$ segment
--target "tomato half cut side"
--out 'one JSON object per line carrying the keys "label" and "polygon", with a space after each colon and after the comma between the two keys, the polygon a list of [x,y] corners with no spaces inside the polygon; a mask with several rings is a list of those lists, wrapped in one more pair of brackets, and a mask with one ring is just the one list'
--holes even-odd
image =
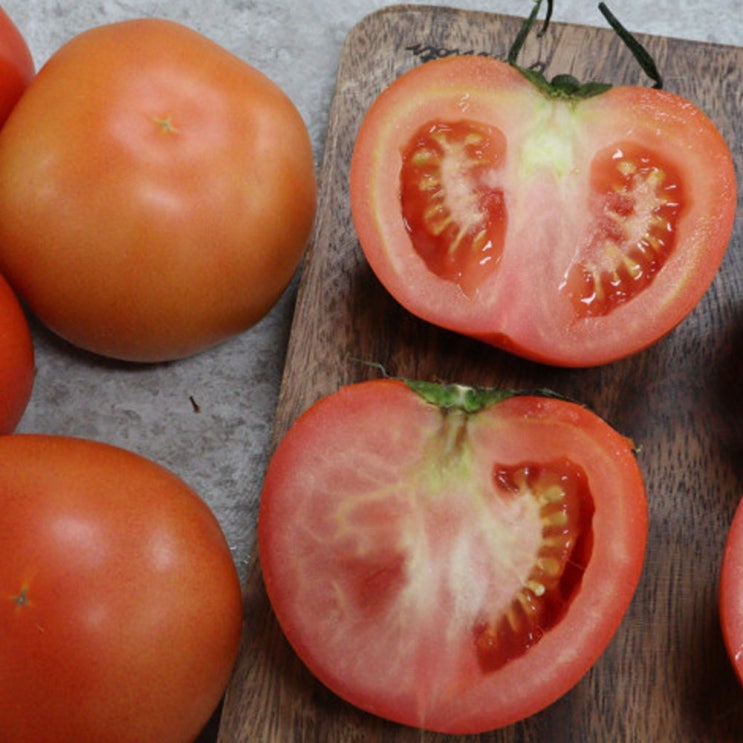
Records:
{"label": "tomato half cut side", "polygon": [[366,711],[399,723],[438,732],[462,734],[482,732],[518,721],[554,702],[582,678],[610,642],[632,599],[643,565],[647,528],[646,492],[631,442],[586,408],[563,400],[384,379],[348,386],[316,403],[297,420],[278,446],[267,471],[258,520],[259,553],[268,597],[289,643],[316,677],[339,696]]}
{"label": "tomato half cut side", "polygon": [[721,628],[726,649],[731,663],[739,680],[743,685],[743,501],[738,505],[729,529],[724,550],[720,575],[719,596],[719,604]]}
{"label": "tomato half cut side", "polygon": [[677,326],[699,302],[717,273],[732,233],[737,194],[733,160],[726,142],[710,118],[692,103],[668,91],[623,85],[581,100],[547,95],[510,64],[480,57],[452,57],[422,64],[399,77],[375,99],[360,125],[351,162],[350,191],[352,214],[360,245],[373,271],[395,299],[419,318],[540,362],[573,367],[594,366],[623,358],[650,346]]}

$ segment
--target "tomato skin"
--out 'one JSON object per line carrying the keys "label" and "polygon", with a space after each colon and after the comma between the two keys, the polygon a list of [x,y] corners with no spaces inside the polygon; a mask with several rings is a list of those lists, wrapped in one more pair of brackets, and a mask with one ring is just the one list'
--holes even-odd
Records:
{"label": "tomato skin", "polygon": [[289,282],[302,255],[315,216],[316,194],[313,154],[309,134],[296,107],[278,86],[255,68],[189,28],[161,19],[139,19],[92,28],[69,41],[42,67],[0,135],[0,268],[33,312],[57,334],[86,350],[131,361],[161,361],[184,357],[214,345],[252,326],[270,310]]}
{"label": "tomato skin", "polygon": [[[475,57],[453,57],[421,64],[397,79],[380,94],[366,113],[358,133],[351,165],[350,185],[353,219],[362,249],[379,280],[403,307],[426,321],[503,348],[529,359],[560,366],[583,367],[608,363],[645,349],[675,328],[697,304],[716,274],[731,235],[737,199],[735,171],[729,148],[709,118],[689,102],[669,92],[622,85],[583,101],[548,99],[514,68],[497,60]],[[507,152],[491,180],[502,192],[507,218],[505,242],[491,273],[473,289],[466,282],[446,281],[431,271],[415,249],[400,210],[401,159],[415,133],[429,122],[471,122],[498,129],[505,137]],[[601,218],[601,205],[595,205],[596,184],[591,182],[592,161],[604,151],[624,143],[642,146],[677,173],[686,192],[680,216],[674,220],[675,245],[647,286],[600,317],[579,317],[564,285],[572,267],[591,255],[589,235]],[[595,260],[599,266],[612,260],[609,251]]]}
{"label": "tomato skin", "polygon": [[741,684],[743,684],[743,500],[736,509],[727,537],[722,559],[718,595],[721,629],[725,645],[730,661]]}
{"label": "tomato skin", "polygon": [[135,454],[103,443],[72,438],[27,434],[0,437],[0,701],[0,724],[4,743],[107,741],[114,743],[183,743],[195,739],[219,701],[236,658],[242,623],[241,589],[232,556],[216,519],[203,501],[173,473]]}
{"label": "tomato skin", "polygon": [[33,342],[25,314],[12,290],[4,278],[0,275],[0,434],[8,434],[13,432],[20,421],[32,395],[34,380],[34,362],[35,356]]}
{"label": "tomato skin", "polygon": [[[450,502],[432,497],[441,472],[425,464],[446,415],[395,379],[353,384],[323,399],[300,416],[281,441],[268,467],[258,518],[259,553],[267,593],[288,641],[315,676],[346,701],[393,721],[439,732],[467,735],[505,726],[539,711],[567,692],[590,668],[611,640],[630,602],[641,573],[647,533],[647,509],[644,486],[630,443],[584,407],[558,400],[518,395],[472,415],[467,422],[470,445],[462,459],[467,469],[453,471],[454,482],[474,483],[472,493],[479,493],[480,476],[487,481],[491,461],[507,465],[522,461],[552,462],[568,456],[585,471],[594,502],[589,560],[563,616],[531,647],[496,670],[484,673],[475,660],[475,607],[483,598],[487,564],[497,563],[502,553],[491,560],[478,559],[479,530],[463,528],[471,502],[459,510]],[[365,545],[369,549],[368,584],[348,578],[343,566],[353,562]],[[419,509],[412,496],[401,495],[398,483],[432,483]],[[448,605],[446,583],[429,579],[448,572],[466,588]],[[476,506],[470,523],[481,523],[485,513]],[[516,516],[512,533],[520,533]]]}
{"label": "tomato skin", "polygon": [[4,123],[32,79],[35,73],[35,65],[29,48],[25,40],[5,10],[0,7],[0,126]]}

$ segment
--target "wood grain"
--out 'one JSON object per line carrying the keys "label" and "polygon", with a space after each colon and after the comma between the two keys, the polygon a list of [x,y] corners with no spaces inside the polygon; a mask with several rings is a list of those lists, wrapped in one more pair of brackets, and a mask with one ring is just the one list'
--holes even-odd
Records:
{"label": "wood grain", "polygon": [[[392,375],[521,388],[548,387],[584,402],[642,447],[639,457],[648,487],[650,530],[646,567],[636,597],[615,639],[591,671],[569,694],[545,711],[509,728],[460,739],[472,743],[646,743],[725,743],[743,740],[743,695],[725,655],[718,624],[717,581],[725,534],[743,488],[743,405],[739,391],[743,366],[743,264],[740,217],[720,274],[696,310],[670,336],[634,358],[595,369],[565,370],[534,364],[426,324],[405,313],[379,285],[363,259],[350,219],[347,172],[357,127],[373,98],[398,75],[420,62],[422,53],[481,52],[504,58],[522,20],[509,17],[419,6],[396,6],[366,17],[348,36],[340,61],[322,166],[318,221],[303,269],[276,421],[275,442],[306,407],[342,385],[378,375],[358,359],[380,362]],[[246,628],[241,656],[224,702],[219,743],[441,743],[461,740],[386,723],[339,700],[311,677],[285,642],[268,604],[257,559],[253,559],[245,586]],[[692,100],[712,117],[732,147],[740,170],[743,49],[655,37],[640,36],[664,73],[665,87]],[[522,54],[521,63],[539,62],[549,74],[568,71],[580,78],[632,84],[649,83],[626,49],[609,30],[555,23],[541,40],[531,37]]]}

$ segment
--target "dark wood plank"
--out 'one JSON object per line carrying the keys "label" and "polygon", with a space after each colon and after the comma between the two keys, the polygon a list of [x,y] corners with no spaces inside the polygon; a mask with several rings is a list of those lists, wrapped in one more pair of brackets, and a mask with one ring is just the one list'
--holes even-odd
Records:
{"label": "dark wood plank", "polygon": [[[589,370],[565,370],[534,364],[430,326],[408,315],[386,294],[365,264],[351,224],[348,196],[348,170],[356,129],[371,100],[395,77],[420,62],[423,53],[486,52],[504,59],[521,19],[438,8],[398,6],[368,16],[350,33],[340,61],[321,173],[320,209],[313,240],[303,269],[276,422],[276,442],[302,410],[341,385],[378,375],[358,359],[378,362],[394,375],[521,388],[548,387],[584,402],[641,445],[640,462],[649,488],[650,534],[646,568],[634,602],[615,640],[578,686],[546,711],[509,728],[463,739],[469,743],[654,741],[722,743],[743,739],[743,696],[724,653],[717,616],[717,581],[725,534],[743,487],[743,404],[738,390],[743,370],[743,265],[740,218],[720,274],[699,306],[678,329],[651,349],[625,361]],[[219,742],[432,743],[456,739],[392,725],[344,704],[311,677],[283,639],[264,593],[258,561],[253,559],[246,583],[246,631],[241,657],[225,700]],[[640,36],[664,73],[666,88],[687,97],[708,112],[732,146],[740,169],[743,49],[648,36]],[[609,30],[556,23],[542,40],[529,39],[521,62],[542,61],[551,75],[560,72],[617,83],[648,83],[629,53]]]}

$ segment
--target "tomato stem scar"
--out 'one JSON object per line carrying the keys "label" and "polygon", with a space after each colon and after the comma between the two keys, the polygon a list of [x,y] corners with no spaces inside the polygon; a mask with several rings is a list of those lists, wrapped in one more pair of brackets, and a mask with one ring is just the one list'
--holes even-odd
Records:
{"label": "tomato stem scar", "polygon": [[160,117],[156,117],[152,120],[158,127],[159,125],[161,131],[166,134],[177,134],[178,130],[173,123],[171,115]]}
{"label": "tomato stem scar", "polygon": [[20,592],[17,596],[11,596],[11,600],[19,607],[20,607],[29,603],[28,595],[28,591],[27,587],[23,587]]}

